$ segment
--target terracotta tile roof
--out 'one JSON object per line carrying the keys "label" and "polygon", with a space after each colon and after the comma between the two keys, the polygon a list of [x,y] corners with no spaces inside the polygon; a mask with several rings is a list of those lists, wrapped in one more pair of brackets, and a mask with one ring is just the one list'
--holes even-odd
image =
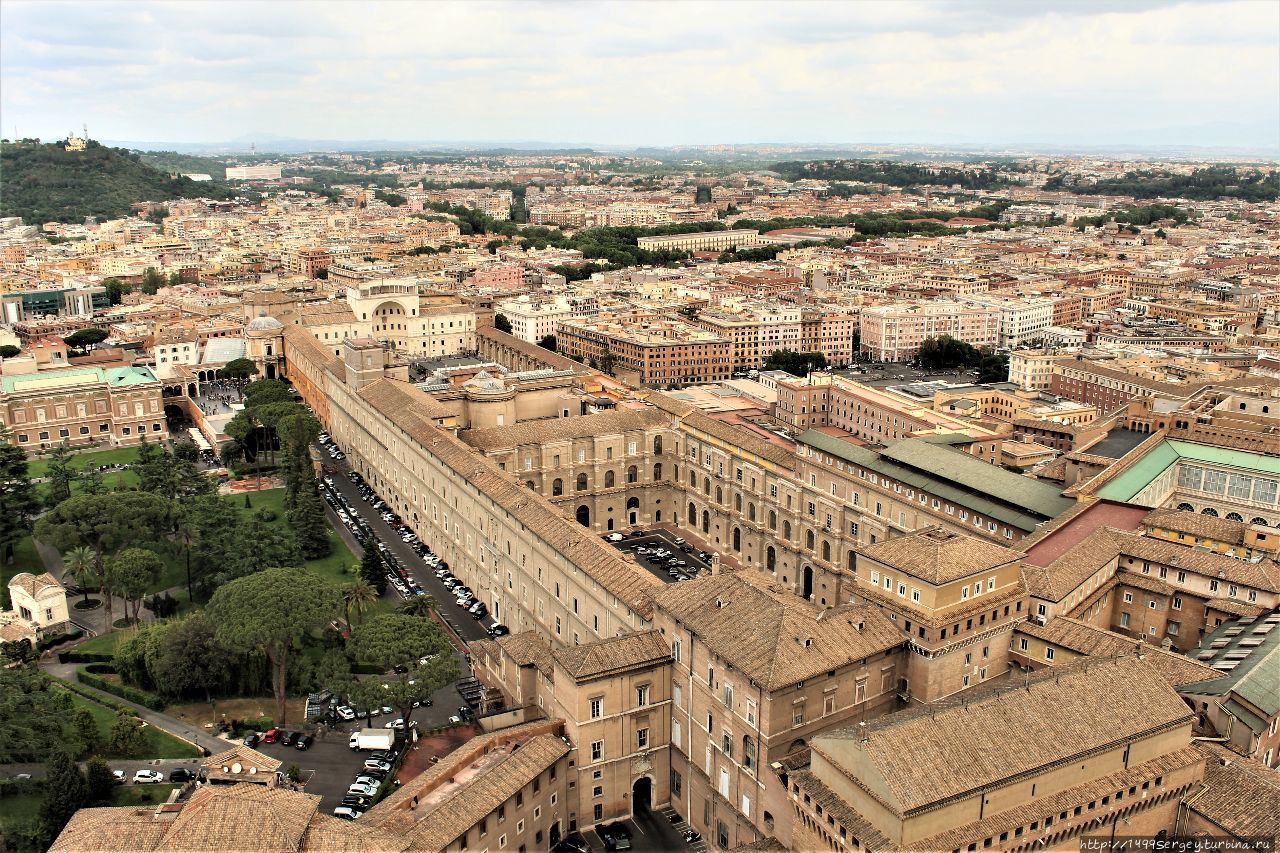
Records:
{"label": "terracotta tile roof", "polygon": [[398,853],[407,849],[408,839],[390,834],[371,826],[360,820],[350,821],[336,818],[325,814],[317,813],[311,819],[303,836],[299,850],[305,853]]}
{"label": "terracotta tile roof", "polygon": [[1148,530],[1158,528],[1234,544],[1243,544],[1247,524],[1197,513],[1170,509],[1159,509],[1149,513],[1143,520],[1143,524]]}
{"label": "terracotta tile roof", "polygon": [[1033,595],[1050,601],[1061,601],[1089,577],[1109,563],[1115,563],[1120,553],[1120,546],[1117,538],[1121,533],[1106,527],[1096,530],[1044,566],[1032,565],[1024,562],[1023,569],[1029,592]]}
{"label": "terracotta tile roof", "polygon": [[208,784],[199,788],[184,805],[156,849],[167,850],[252,853],[301,850],[301,840],[320,803],[320,796],[247,783],[228,786]]}
{"label": "terracotta tile roof", "polygon": [[904,536],[895,537],[862,547],[859,552],[860,556],[879,562],[893,569],[934,584],[943,584],[1002,566],[1019,559],[1022,553],[974,537],[948,531],[940,527],[927,527]]}
{"label": "terracotta tile roof", "polygon": [[726,442],[733,447],[789,470],[795,467],[796,460],[793,450],[775,444],[757,436],[748,430],[710,417],[703,413],[697,407],[656,391],[645,398],[657,408],[670,414],[688,430],[694,430]]}
{"label": "terracotta tile roof", "polygon": [[204,759],[201,765],[210,780],[219,782],[234,780],[245,782],[266,783],[281,766],[282,762],[241,744]]}
{"label": "terracotta tile roof", "polygon": [[65,591],[59,581],[51,574],[47,572],[37,575],[26,572],[21,572],[13,576],[7,585],[11,588],[19,588],[34,598],[52,590]]}
{"label": "terracotta tile roof", "polygon": [[495,641],[503,652],[511,657],[514,663],[520,667],[532,665],[536,666],[540,673],[549,678],[554,674],[554,658],[548,642],[534,631],[529,631],[505,635]]}
{"label": "terracotta tile roof", "polygon": [[131,853],[154,850],[170,827],[170,823],[155,820],[155,807],[108,807],[104,808],[82,808],[76,812],[49,849],[49,853]]}
{"label": "terracotta tile roof", "polygon": [[1152,730],[1188,723],[1192,714],[1161,673],[1134,656],[1099,662],[1083,660],[1052,669],[1047,675],[965,702],[931,712],[892,715],[814,738],[813,749],[838,765],[829,752],[833,740],[843,740],[853,749],[862,752],[886,783],[891,808],[900,815],[922,810],[990,784],[1036,770]]}
{"label": "terracotta tile roof", "polygon": [[586,681],[605,675],[670,659],[671,651],[658,632],[650,630],[605,639],[589,643],[561,648],[552,653],[555,659],[576,681]]}
{"label": "terracotta tile roof", "polygon": [[553,418],[520,423],[510,426],[466,431],[459,436],[470,446],[483,450],[501,450],[529,444],[541,444],[556,441],[615,434],[629,431],[659,428],[670,424],[670,418],[661,412],[649,408],[636,410],[617,410],[566,418]]}
{"label": "terracotta tile roof", "polygon": [[1196,747],[1207,760],[1202,792],[1190,794],[1185,800],[1187,807],[1235,837],[1280,837],[1280,775],[1259,762],[1244,759],[1219,745],[1207,742],[1197,742]]}
{"label": "terracotta tile roof", "polygon": [[1116,573],[1116,583],[1164,596],[1171,596],[1175,591],[1175,587],[1157,578],[1140,572],[1127,569],[1122,569]]}
{"label": "terracotta tile roof", "polygon": [[803,769],[792,772],[791,776],[794,780],[815,804],[819,806],[845,828],[850,842],[856,838],[861,849],[871,851],[885,851],[894,849],[893,843],[879,832],[865,817],[846,803],[844,799],[834,792],[815,774],[809,770]]}
{"label": "terracotta tile roof", "polygon": [[1141,649],[1144,659],[1154,668],[1163,674],[1170,685],[1176,686],[1215,677],[1219,674],[1216,670],[1185,656],[1067,617],[1056,617],[1043,627],[1027,620],[1018,624],[1016,631],[1089,656],[1100,657],[1133,656],[1137,649]]}
{"label": "terracotta tile roof", "polygon": [[1280,568],[1274,559],[1269,557],[1257,562],[1252,562],[1157,538],[1129,533],[1118,533],[1123,554],[1134,558],[1174,566],[1208,576],[1272,592],[1280,592]]}
{"label": "terracotta tile roof", "polygon": [[907,639],[879,608],[871,605],[845,606],[824,611],[768,580],[767,576],[748,570],[744,572],[725,572],[666,587],[656,595],[656,605],[699,636],[722,659],[770,691],[781,688],[903,644]]}

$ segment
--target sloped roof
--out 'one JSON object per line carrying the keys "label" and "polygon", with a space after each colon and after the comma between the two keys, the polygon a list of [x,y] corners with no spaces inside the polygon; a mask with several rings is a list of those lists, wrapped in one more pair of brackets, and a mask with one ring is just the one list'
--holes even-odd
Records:
{"label": "sloped roof", "polygon": [[656,605],[700,637],[720,658],[768,690],[779,689],[905,643],[906,638],[878,607],[868,605],[846,606],[822,610],[772,582],[758,572],[726,572],[667,586],[655,595]]}
{"label": "sloped roof", "polygon": [[904,815],[965,794],[983,786],[1112,744],[1151,730],[1190,722],[1191,712],[1160,673],[1135,657],[1096,662],[1084,659],[1018,685],[931,713],[892,715],[814,738],[813,749],[829,756],[822,743],[836,739],[848,741],[862,751],[888,785],[893,809]]}
{"label": "sloped roof", "polygon": [[1198,741],[1195,746],[1207,758],[1202,791],[1188,796],[1186,802],[1189,808],[1238,838],[1253,837],[1274,838],[1280,836],[1280,775],[1259,762],[1245,760],[1218,744]]}
{"label": "sloped roof", "polygon": [[528,444],[542,444],[547,442],[606,435],[650,428],[660,428],[670,423],[670,418],[661,412],[649,408],[637,410],[617,410],[566,418],[555,418],[524,422],[509,426],[465,431],[461,436],[466,443],[481,450],[501,450]]}
{"label": "sloped roof", "polygon": [[594,642],[561,648],[553,652],[556,661],[576,680],[585,681],[615,672],[664,660],[670,658],[670,650],[657,631],[651,630],[609,638]]}
{"label": "sloped roof", "polygon": [[1100,657],[1116,657],[1134,654],[1139,648],[1151,666],[1164,675],[1169,683],[1175,687],[1217,675],[1211,668],[1188,657],[1067,617],[1056,617],[1043,626],[1030,621],[1020,622],[1015,630],[1019,633],[1027,634],[1087,656]]}
{"label": "sloped roof", "polygon": [[37,575],[26,572],[20,572],[12,577],[8,584],[10,589],[17,588],[21,589],[34,599],[50,591],[66,591],[60,582],[51,574],[47,572]]}
{"label": "sloped roof", "polygon": [[974,574],[991,570],[1017,560],[1022,556],[1020,552],[974,537],[960,534],[937,527],[927,527],[907,535],[887,539],[861,547],[859,554],[914,577],[936,584],[945,584]]}
{"label": "sloped roof", "polygon": [[[1219,671],[1217,677],[1184,685],[1183,690],[1190,693],[1224,696],[1233,692],[1270,717],[1280,714],[1280,635],[1280,613],[1274,613],[1260,619],[1243,619],[1225,623],[1200,641],[1200,651],[1192,653],[1196,660]],[[1236,714],[1247,721],[1246,714]]]}

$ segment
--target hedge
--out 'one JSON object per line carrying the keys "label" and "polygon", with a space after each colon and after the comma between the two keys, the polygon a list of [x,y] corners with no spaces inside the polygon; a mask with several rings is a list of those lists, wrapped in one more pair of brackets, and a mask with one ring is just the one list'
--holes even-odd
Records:
{"label": "hedge", "polygon": [[44,779],[28,779],[0,778],[0,798],[12,796],[28,795],[41,793],[44,788]]}
{"label": "hedge", "polygon": [[102,662],[93,662],[81,668],[85,672],[96,674],[116,674],[117,670],[113,664]]}
{"label": "hedge", "polygon": [[87,671],[87,667],[80,667],[77,672],[80,682],[86,685],[125,699],[156,711],[162,711],[166,706],[165,702],[157,696],[122,684],[118,684],[99,677]]}
{"label": "hedge", "polygon": [[83,636],[83,632],[78,630],[59,634],[43,638],[38,642],[37,647],[38,651],[43,651],[61,643],[76,639]]}
{"label": "hedge", "polygon": [[58,659],[60,663],[110,663],[114,660],[114,656],[110,654],[89,652],[80,652],[72,650],[58,653]]}
{"label": "hedge", "polygon": [[58,685],[89,700],[116,711],[122,711],[132,715],[136,715],[136,709],[132,707],[103,696],[98,692],[76,682],[57,679]]}

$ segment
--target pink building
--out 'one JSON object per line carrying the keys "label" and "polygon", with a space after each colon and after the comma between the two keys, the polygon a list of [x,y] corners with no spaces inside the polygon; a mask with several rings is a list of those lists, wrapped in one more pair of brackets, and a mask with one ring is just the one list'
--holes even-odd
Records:
{"label": "pink building", "polygon": [[524,268],[520,264],[510,263],[501,263],[477,268],[472,277],[472,282],[477,285],[501,288],[517,288],[523,285]]}
{"label": "pink building", "polygon": [[865,308],[860,316],[861,351],[875,361],[898,362],[913,360],[925,339],[947,335],[977,347],[996,347],[998,339],[1000,312],[997,306],[964,304],[951,302],[915,303]]}

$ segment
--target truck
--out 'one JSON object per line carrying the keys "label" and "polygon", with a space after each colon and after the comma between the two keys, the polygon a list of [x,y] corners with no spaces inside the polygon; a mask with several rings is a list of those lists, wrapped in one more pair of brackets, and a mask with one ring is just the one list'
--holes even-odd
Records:
{"label": "truck", "polygon": [[350,747],[355,750],[388,750],[393,747],[395,738],[395,730],[364,728],[352,734],[349,740]]}

